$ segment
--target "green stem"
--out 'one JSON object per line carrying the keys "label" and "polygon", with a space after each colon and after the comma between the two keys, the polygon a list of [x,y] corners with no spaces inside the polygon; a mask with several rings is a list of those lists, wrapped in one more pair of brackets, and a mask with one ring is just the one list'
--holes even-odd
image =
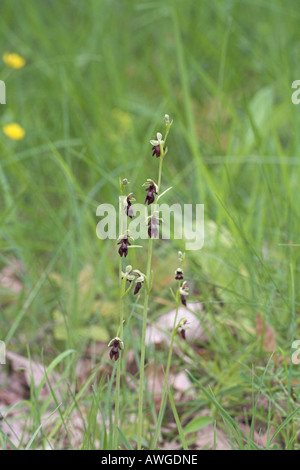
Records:
{"label": "green stem", "polygon": [[[120,350],[120,355],[117,362],[116,386],[115,405],[114,429],[113,432],[113,449],[117,451],[118,441],[118,431],[119,419],[120,397],[120,393],[121,371],[121,362],[123,354]],[[120,256],[119,263],[119,274],[120,296],[119,300],[120,308],[120,321],[118,335],[123,342],[123,334],[124,312],[124,296],[126,279],[122,280],[122,259]],[[123,214],[123,208],[122,206],[120,220],[121,228],[122,230]],[[123,187],[120,183],[120,189],[122,197],[123,195]]]}
{"label": "green stem", "polygon": [[[161,183],[162,169],[163,157],[163,155],[161,159],[160,157],[159,167],[159,171],[158,184],[158,194],[160,189]],[[156,202],[158,195],[156,195],[156,199],[155,202]]]}
{"label": "green stem", "polygon": [[149,289],[145,294],[143,314],[142,339],[141,351],[140,366],[140,372],[139,395],[138,420],[138,438],[137,449],[141,451],[141,444],[143,419],[143,397],[144,379],[144,375],[145,353],[146,347],[145,343],[146,333],[147,320],[148,304],[150,289],[151,268],[152,254],[152,240],[150,237],[148,248],[147,269],[146,274],[148,281]]}
{"label": "green stem", "polygon": [[156,427],[155,434],[150,448],[151,450],[156,448],[157,442],[159,435],[164,414],[167,398],[168,378],[171,364],[173,348],[175,338],[177,331],[177,322],[178,312],[180,300],[180,281],[178,281],[178,289],[176,295],[176,311],[173,326],[171,340],[168,357],[167,364],[164,381],[161,404],[157,422]]}
{"label": "green stem", "polygon": [[[138,417],[138,434],[137,449],[141,451],[141,445],[143,422],[143,400],[144,378],[145,354],[146,347],[145,342],[146,334],[147,318],[148,308],[149,296],[151,289],[151,274],[152,252],[152,238],[149,238],[148,243],[148,247],[147,266],[146,275],[148,283],[148,288],[145,294],[143,314],[142,339],[141,349],[140,368],[139,398]],[[161,183],[163,156],[162,151],[159,165],[158,186],[158,194],[160,189]],[[157,200],[158,195],[157,194],[154,203],[155,204]]]}
{"label": "green stem", "polygon": [[[117,362],[116,386],[115,407],[114,431],[113,434],[114,438],[113,443],[113,449],[117,451],[118,439],[118,434],[119,414],[120,392],[121,367],[122,353],[121,351],[120,356]],[[122,261],[120,257],[119,265],[120,287],[120,321],[119,332],[119,336],[123,341],[123,333],[124,311],[124,302],[123,298],[124,290],[124,283],[122,279]]]}
{"label": "green stem", "polygon": [[[151,272],[152,254],[152,238],[148,238],[148,245],[147,268],[146,272],[147,282],[147,289],[145,295],[143,314],[142,339],[141,348],[140,371],[139,395],[138,418],[138,430],[137,449],[141,451],[141,443],[143,427],[143,402],[144,380],[145,354],[146,347],[145,343],[149,297],[152,286]],[[158,182],[157,186],[158,186],[157,194],[155,197],[154,205],[155,203],[156,205],[161,185],[162,171],[163,160],[167,152],[163,150],[166,143],[167,139],[172,123],[168,123],[166,128],[166,132],[164,140],[164,143],[160,145],[160,155],[161,153],[159,164]]]}

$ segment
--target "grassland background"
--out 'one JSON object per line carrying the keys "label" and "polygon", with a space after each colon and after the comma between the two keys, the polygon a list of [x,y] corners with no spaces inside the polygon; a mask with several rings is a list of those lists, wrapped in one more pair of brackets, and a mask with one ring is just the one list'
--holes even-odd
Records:
{"label": "grassland background", "polygon": [[[0,146],[1,220],[0,231],[1,267],[12,265],[17,258],[21,264],[22,290],[17,294],[1,287],[0,337],[10,350],[42,359],[47,363],[67,349],[74,348],[77,354],[65,358],[64,369],[71,388],[75,385],[74,363],[95,340],[105,342],[115,335],[118,315],[118,259],[115,243],[96,238],[96,208],[101,202],[116,204],[119,192],[118,177],[128,177],[132,190],[140,201],[145,197],[142,182],[157,175],[157,160],[151,157],[150,141],[155,132],[163,129],[163,114],[168,113],[174,121],[164,168],[162,187],[173,186],[165,202],[205,203],[206,236],[204,249],[187,253],[187,274],[191,289],[191,302],[203,302],[207,318],[215,328],[202,348],[207,352],[204,361],[190,345],[187,353],[193,362],[188,367],[204,386],[217,390],[222,404],[233,418],[253,412],[250,397],[259,390],[269,403],[269,409],[258,411],[260,423],[277,426],[296,409],[299,395],[299,366],[271,359],[267,373],[265,368],[271,354],[264,352],[255,329],[257,311],[274,330],[276,339],[275,357],[290,357],[292,341],[299,338],[299,247],[290,245],[299,243],[299,139],[300,109],[291,102],[291,83],[299,77],[299,1],[183,1],[45,0],[37,1],[1,0],[0,52],[16,52],[26,58],[26,66],[18,71],[0,64],[0,78],[6,82],[7,104],[0,107],[0,125],[16,120],[26,131],[26,138],[15,143],[1,132]],[[172,307],[168,282],[177,266],[177,251],[185,247],[180,241],[159,243],[154,252],[154,264],[158,272],[149,317],[155,319]],[[297,415],[280,434],[280,445],[286,448],[298,448]],[[198,397],[178,410],[183,422],[203,408],[204,399],[200,392]],[[136,396],[123,388],[123,419],[134,409]],[[131,261],[141,267],[146,263],[143,250],[133,255]],[[131,328],[126,341],[137,351]],[[127,431],[128,440],[134,437],[135,430],[132,424]],[[29,424],[37,429],[40,417],[35,416]],[[175,361],[179,369],[187,366],[178,357]],[[108,358],[105,350],[102,357],[94,357],[94,363]],[[218,410],[213,407],[213,415],[222,423]],[[160,358],[165,358],[164,351],[152,352]],[[132,325],[140,326],[137,314]]]}

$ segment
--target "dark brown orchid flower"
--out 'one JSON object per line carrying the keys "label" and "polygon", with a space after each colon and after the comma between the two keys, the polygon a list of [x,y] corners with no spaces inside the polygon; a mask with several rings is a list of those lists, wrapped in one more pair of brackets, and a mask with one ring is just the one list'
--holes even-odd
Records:
{"label": "dark brown orchid flower", "polygon": [[110,359],[113,360],[117,361],[119,357],[119,351],[123,349],[124,348],[124,344],[122,340],[120,338],[116,337],[109,343],[108,347],[112,348],[111,349],[109,355],[110,355]]}
{"label": "dark brown orchid flower", "polygon": [[158,238],[159,234],[159,230],[158,226],[160,225],[159,218],[155,215],[157,214],[153,214],[150,218],[149,216],[148,225],[148,235],[150,238],[155,237],[153,238]]}
{"label": "dark brown orchid flower", "polygon": [[135,286],[134,295],[137,295],[140,290],[142,286],[142,282],[138,281],[137,281]]}
{"label": "dark brown orchid flower", "polygon": [[[156,155],[156,158],[159,158],[161,155],[161,144],[163,144],[164,143],[162,139],[162,135],[161,133],[157,133],[157,140],[151,140],[150,142],[152,146],[152,150],[153,150],[152,156]],[[165,148],[164,149],[165,151]]]}
{"label": "dark brown orchid flower", "polygon": [[147,194],[145,200],[145,204],[149,205],[153,203],[155,200],[155,195],[157,195],[157,188],[156,184],[152,181],[150,181],[150,184],[148,188],[146,188]]}
{"label": "dark brown orchid flower", "polygon": [[180,288],[180,296],[181,302],[185,307],[187,306],[186,299],[189,294],[189,287],[187,282],[185,280]]}
{"label": "dark brown orchid flower", "polygon": [[183,340],[186,340],[186,329],[188,328],[187,323],[188,325],[188,321],[186,319],[182,319],[184,320],[181,320],[178,330],[179,334],[180,333]]}
{"label": "dark brown orchid flower", "polygon": [[131,201],[135,201],[135,199],[132,193],[130,193],[127,198],[126,201],[126,207],[125,209],[126,215],[132,219],[134,216],[135,215],[133,210]]}
{"label": "dark brown orchid flower", "polygon": [[155,145],[157,146],[153,146],[152,149],[153,151],[152,156],[154,156],[155,154],[156,158],[159,158],[161,154],[160,149],[160,145]]}
{"label": "dark brown orchid flower", "polygon": [[183,270],[180,268],[178,268],[175,272],[175,280],[183,280]]}
{"label": "dark brown orchid flower", "polygon": [[181,303],[186,307],[187,306],[186,299],[186,295],[181,295]]}
{"label": "dark brown orchid flower", "polygon": [[124,257],[126,257],[128,253],[128,246],[130,246],[131,245],[128,239],[128,235],[124,235],[124,238],[121,239],[119,243],[118,241],[118,245],[122,245],[119,248],[118,252],[121,257],[124,255]]}

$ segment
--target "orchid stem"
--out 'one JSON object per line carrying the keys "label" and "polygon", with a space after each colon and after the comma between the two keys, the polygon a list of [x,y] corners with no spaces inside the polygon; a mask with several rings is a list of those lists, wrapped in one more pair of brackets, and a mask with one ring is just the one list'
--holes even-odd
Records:
{"label": "orchid stem", "polygon": [[[146,347],[145,342],[146,336],[147,316],[150,287],[148,292],[148,289],[145,294],[144,306],[143,313],[142,341],[141,349],[140,368],[139,398],[138,417],[138,440],[137,449],[141,451],[142,424],[143,426],[143,395],[144,375],[145,355],[145,351]],[[148,250],[147,269],[146,273],[148,281],[150,286],[151,269],[152,251],[152,238],[149,239]]]}
{"label": "orchid stem", "polygon": [[171,340],[168,357],[166,370],[164,379],[164,383],[161,402],[160,409],[157,421],[156,426],[155,434],[150,448],[151,450],[155,449],[159,435],[164,414],[166,405],[167,398],[168,380],[170,369],[172,357],[173,349],[174,342],[177,331],[177,321],[180,299],[180,281],[178,281],[178,287],[176,295],[176,311],[173,326]]}
{"label": "orchid stem", "polygon": [[[138,415],[138,430],[137,449],[141,451],[141,444],[143,428],[143,403],[144,381],[145,356],[146,344],[146,334],[147,318],[149,298],[150,293],[151,289],[151,275],[152,253],[152,238],[148,238],[148,245],[147,268],[146,272],[148,288],[146,291],[145,296],[143,314],[142,339],[141,349],[140,368],[139,398]],[[158,184],[158,188],[154,203],[154,205],[157,201],[161,185],[162,171],[163,160],[165,153],[162,144],[161,146],[161,154],[159,163]],[[166,138],[168,134],[170,126],[168,126],[164,143],[166,142]]]}
{"label": "orchid stem", "polygon": [[[116,383],[115,406],[114,428],[113,433],[113,449],[117,451],[118,445],[118,431],[119,419],[120,397],[120,393],[121,371],[121,363],[123,356],[123,352],[120,352],[120,357],[118,358],[117,365]],[[123,341],[123,334],[124,312],[124,302],[125,282],[127,281],[122,279],[122,259],[120,256],[119,263],[119,277],[120,295],[119,299],[120,309],[120,321],[118,335]],[[120,224],[122,229],[123,215],[123,206],[121,210]],[[121,195],[123,195],[123,189],[120,185],[121,191]]]}

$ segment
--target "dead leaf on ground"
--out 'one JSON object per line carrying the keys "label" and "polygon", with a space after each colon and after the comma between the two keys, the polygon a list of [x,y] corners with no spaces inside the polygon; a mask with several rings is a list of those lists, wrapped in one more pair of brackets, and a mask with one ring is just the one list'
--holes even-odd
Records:
{"label": "dead leaf on ground", "polygon": [[[275,427],[271,426],[269,430],[264,432],[260,430],[254,430],[253,435],[253,439],[252,439],[255,444],[261,448],[265,448],[270,437],[271,436],[272,436],[275,431]],[[239,426],[246,436],[250,436],[251,431],[250,426],[243,423],[239,423]]]}
{"label": "dead leaf on ground", "polygon": [[[29,434],[24,430],[25,426],[26,418],[24,413],[22,409],[15,408],[9,411],[1,409],[0,416],[1,416],[0,427],[1,431],[9,438],[12,444],[17,448],[20,444],[21,439],[23,439],[23,442],[27,442],[29,439]],[[7,450],[11,450],[12,448],[7,442],[6,447]]]}
{"label": "dead leaf on ground", "polygon": [[[215,449],[216,450],[233,450],[230,444],[229,439],[223,431],[216,427],[216,438],[215,433],[213,426],[209,425],[202,429],[197,432],[197,437],[195,441],[195,447],[194,445],[195,450],[200,450],[204,449],[211,450]],[[214,445],[214,439],[215,441],[215,448]]]}
{"label": "dead leaf on ground", "polygon": [[[188,309],[179,306],[177,318],[177,323],[184,318],[187,320],[188,329],[186,331],[186,342],[192,342],[196,340],[203,342],[207,340],[204,326],[209,329],[212,328],[204,318],[202,304],[198,302],[188,304]],[[147,327],[146,332],[146,345],[165,343],[170,346],[171,334],[173,327],[176,313],[176,309],[174,309],[169,312],[160,316],[157,320]],[[201,322],[199,318],[201,315]]]}
{"label": "dead leaf on ground", "polygon": [[[145,375],[147,378],[148,387],[153,397],[158,409],[160,408],[165,377],[165,371],[166,365],[157,364],[153,361],[151,361],[148,366],[145,370]],[[168,383],[171,388],[172,386],[172,392],[179,396],[182,403],[183,397],[189,399],[194,396],[194,388],[191,383],[185,371],[179,371],[177,374],[174,369],[171,367],[169,372]]]}
{"label": "dead leaf on ground", "polygon": [[[30,388],[31,380],[32,379],[36,388],[38,388],[45,374],[45,367],[41,364],[34,361],[28,359],[16,353],[7,350],[6,355],[10,368],[11,372],[15,372],[18,374],[24,385]],[[46,381],[41,390],[40,397],[42,399],[46,398],[50,393],[50,388]],[[50,382],[53,386],[57,383],[59,379],[59,375],[55,372],[51,372],[48,378]],[[20,399],[24,399],[21,396]]]}

